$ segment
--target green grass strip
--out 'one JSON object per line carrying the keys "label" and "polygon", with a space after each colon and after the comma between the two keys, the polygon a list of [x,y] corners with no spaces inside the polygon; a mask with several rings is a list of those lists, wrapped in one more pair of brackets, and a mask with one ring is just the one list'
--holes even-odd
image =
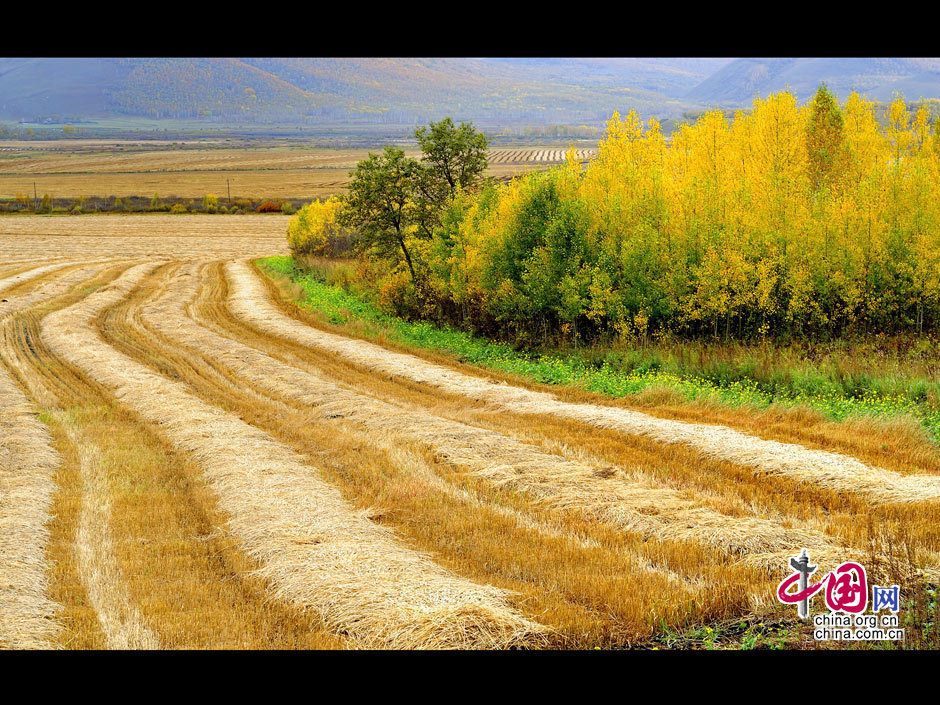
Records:
{"label": "green grass strip", "polygon": [[313,272],[304,271],[288,256],[277,256],[256,261],[269,276],[286,277],[304,290],[303,299],[296,302],[300,307],[317,313],[332,324],[342,326],[354,320],[364,324],[363,334],[374,339],[381,335],[398,344],[449,353],[459,360],[486,368],[517,374],[537,382],[558,385],[570,385],[617,398],[633,395],[651,387],[666,387],[677,391],[688,401],[708,399],[733,407],[746,406],[762,410],[774,404],[785,407],[810,407],[831,420],[840,421],[852,416],[892,417],[907,414],[918,420],[934,440],[940,442],[940,412],[923,402],[902,394],[881,394],[869,390],[850,396],[830,388],[819,391],[790,390],[779,386],[770,392],[753,379],[713,380],[694,374],[677,374],[641,365],[629,371],[614,368],[607,360],[592,365],[575,354],[530,353],[459,330],[423,322],[411,322],[382,312],[362,296],[325,283]]}

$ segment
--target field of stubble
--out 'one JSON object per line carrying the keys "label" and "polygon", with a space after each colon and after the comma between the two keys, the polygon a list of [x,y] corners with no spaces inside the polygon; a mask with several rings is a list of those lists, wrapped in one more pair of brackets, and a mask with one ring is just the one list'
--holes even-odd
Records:
{"label": "field of stubble", "polygon": [[[283,198],[324,198],[344,192],[356,163],[366,158],[370,149],[311,149],[272,147],[225,148],[216,144],[211,148],[200,148],[198,143],[177,145],[82,141],[0,143],[0,199],[12,199],[19,193],[42,196],[47,193],[57,198],[77,198],[81,196],[171,196],[200,199],[207,194],[232,197]],[[490,150],[488,176],[500,179],[562,163],[566,154],[565,146],[496,148]],[[597,149],[578,147],[575,155],[584,161],[594,155]],[[405,150],[411,156],[420,156],[416,150]]]}
{"label": "field of stubble", "polygon": [[899,570],[935,576],[940,565],[940,458],[917,448],[887,457],[873,449],[875,435],[849,434],[792,415],[776,424],[740,413],[719,424],[708,411],[644,406],[497,377],[428,352],[395,350],[331,326],[291,304],[289,286],[263,277],[250,260],[285,252],[286,216],[15,217],[0,219],[0,647],[14,648],[621,648],[706,625],[792,619],[795,610],[775,604],[774,586],[789,573],[786,560],[806,546],[822,572],[849,558],[866,562],[871,578],[897,580]]}

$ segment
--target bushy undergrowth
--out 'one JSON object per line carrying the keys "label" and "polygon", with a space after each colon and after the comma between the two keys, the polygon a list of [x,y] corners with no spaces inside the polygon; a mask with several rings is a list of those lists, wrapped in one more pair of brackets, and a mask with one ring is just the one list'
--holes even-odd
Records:
{"label": "bushy undergrowth", "polygon": [[543,383],[574,386],[615,397],[634,395],[655,388],[668,388],[686,400],[710,400],[731,406],[747,405],[761,410],[775,404],[784,407],[807,407],[834,421],[865,414],[884,417],[911,416],[924,426],[933,438],[940,439],[940,383],[927,377],[901,373],[879,375],[861,371],[862,362],[851,373],[838,366],[839,348],[830,353],[833,361],[827,368],[799,360],[799,351],[765,347],[763,360],[755,356],[754,348],[739,347],[735,355],[725,347],[720,355],[705,344],[679,344],[637,349],[598,346],[586,349],[522,350],[460,330],[423,321],[409,321],[382,311],[369,291],[356,285],[355,262],[315,261],[304,267],[289,257],[272,257],[260,261],[263,271],[288,278],[304,292],[297,304],[318,314],[334,325],[356,324],[358,332],[375,339],[381,335],[395,343],[449,353],[464,362],[519,375]]}

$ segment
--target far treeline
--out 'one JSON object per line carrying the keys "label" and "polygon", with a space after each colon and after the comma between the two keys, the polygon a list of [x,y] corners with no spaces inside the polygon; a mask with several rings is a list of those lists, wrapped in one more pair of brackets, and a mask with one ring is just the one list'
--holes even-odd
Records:
{"label": "far treeline", "polygon": [[289,242],[295,256],[341,254],[352,246],[365,255],[358,267],[359,287],[372,286],[378,304],[399,315],[443,322],[517,342],[554,339],[579,342],[603,338],[644,339],[652,335],[747,339],[831,338],[855,334],[935,331],[940,319],[940,136],[923,105],[914,113],[901,98],[890,105],[882,127],[873,103],[853,93],[841,106],[824,84],[802,108],[791,93],[774,94],[729,117],[717,109],[678,127],[667,145],[657,120],[612,114],[597,156],[586,168],[570,157],[566,165],[501,184],[484,181],[486,139],[466,123],[457,127],[448,119],[416,132],[424,155],[414,161],[393,147],[358,164],[347,197],[306,205],[290,223]]}
{"label": "far treeline", "polygon": [[275,200],[239,197],[232,199],[221,198],[214,194],[207,194],[201,199],[154,195],[150,197],[144,196],[80,196],[72,198],[56,198],[47,193],[31,197],[21,192],[12,199],[0,200],[0,213],[46,214],[145,213],[198,214],[235,214],[260,213],[293,214],[302,204],[301,199],[279,199]]}

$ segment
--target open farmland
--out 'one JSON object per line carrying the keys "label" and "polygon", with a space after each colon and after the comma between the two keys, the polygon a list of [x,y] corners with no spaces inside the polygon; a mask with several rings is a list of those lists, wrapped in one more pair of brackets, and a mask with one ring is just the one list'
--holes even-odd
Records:
{"label": "open farmland", "polygon": [[152,216],[10,217],[0,225],[0,647],[37,648],[616,648],[648,644],[663,635],[721,622],[796,621],[773,597],[790,557],[808,546],[822,573],[846,559],[865,562],[871,580],[899,580],[899,571],[920,572],[936,582],[940,561],[940,455],[930,446],[885,449],[878,428],[847,433],[841,425],[793,414],[775,418],[646,400],[644,404],[540,385],[455,362],[441,354],[371,342],[294,306],[289,285],[264,277],[251,260],[285,252],[286,216]]}
{"label": "open farmland", "polygon": [[[77,141],[0,143],[0,199],[11,199],[19,193],[43,195],[47,193],[57,198],[77,198],[81,196],[125,196],[153,195],[201,198],[209,193],[226,197],[230,186],[232,197],[293,198],[325,198],[345,191],[351,169],[370,152],[365,149],[316,149],[299,147],[237,148],[216,144],[182,143],[178,144],[90,141]],[[490,150],[488,175],[500,179],[563,162],[568,148],[561,145],[549,147],[497,148]],[[588,160],[597,150],[580,147],[575,151],[579,159]],[[418,151],[410,150],[408,156],[418,156]]]}

